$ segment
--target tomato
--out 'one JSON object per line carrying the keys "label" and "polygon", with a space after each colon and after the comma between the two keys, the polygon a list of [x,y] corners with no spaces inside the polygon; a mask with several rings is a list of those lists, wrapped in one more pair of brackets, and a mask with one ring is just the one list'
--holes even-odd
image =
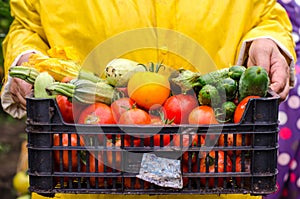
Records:
{"label": "tomato", "polygon": [[[242,160],[241,156],[237,156],[235,159],[236,164],[235,167],[235,172],[250,172],[250,166],[251,162],[250,162],[251,160],[250,159],[245,157],[244,160],[244,165],[242,164]],[[245,168],[242,168],[243,167]]]}
{"label": "tomato", "polygon": [[[72,101],[65,96],[61,95],[57,95],[56,100],[61,113],[64,121],[70,123],[72,123],[76,122],[81,112],[86,106],[87,105],[76,101]],[[60,81],[66,83],[71,81],[71,80],[75,78],[67,76]]]}
{"label": "tomato", "polygon": [[90,105],[84,109],[80,115],[79,120],[78,118],[78,123],[83,124],[114,124],[116,123],[113,116],[110,106],[100,102],[96,102],[96,103]]}
{"label": "tomato", "polygon": [[[191,134],[193,135],[186,134],[180,135],[182,134],[176,134],[173,139],[174,145],[174,146],[183,147],[185,148],[182,148],[188,150],[188,147],[191,147],[198,146],[198,140],[199,142],[198,135],[196,134]],[[191,153],[191,162],[192,164],[196,162],[197,158],[197,153],[195,152],[184,151],[182,155],[182,160],[183,164],[188,164],[189,157],[189,153]],[[199,146],[203,146],[204,144],[204,139],[205,138],[201,137],[201,142]]]}
{"label": "tomato", "polygon": [[[96,103],[90,105],[83,109],[79,117],[78,122],[80,124],[114,124],[116,123],[111,109],[110,106],[100,102],[96,102]],[[97,135],[101,144],[104,139],[104,134],[101,133]],[[112,135],[106,135],[110,140],[111,136]]]}
{"label": "tomato", "polygon": [[[142,189],[142,188],[146,189],[150,187],[150,183],[146,181],[139,179],[140,178],[125,177],[124,180],[124,184],[125,188],[132,189]],[[143,187],[142,185],[143,182]]]}
{"label": "tomato", "polygon": [[[226,171],[224,167],[225,161],[225,155],[223,151],[210,151],[205,157],[200,159],[200,165],[194,164],[193,168],[193,172],[210,173],[216,173],[215,169],[219,172],[231,172],[232,170],[232,164],[231,160],[229,156],[226,156]],[[213,178],[201,178],[201,181],[200,179],[201,184],[205,186],[206,184],[207,179],[208,181],[208,186],[210,187],[214,187],[215,185],[214,180],[216,180],[212,177]],[[225,178],[221,177],[217,179],[217,186],[222,187],[224,182],[224,179]],[[215,165],[216,163],[216,154],[218,154],[218,158],[217,165]],[[208,168],[205,167],[209,166],[208,167]]]}
{"label": "tomato", "polygon": [[165,125],[164,121],[158,117],[155,117],[151,116],[151,124],[154,125]]}
{"label": "tomato", "polygon": [[66,83],[70,82],[73,78],[74,79],[75,78],[68,76],[64,76],[66,77],[62,78],[61,82]]}
{"label": "tomato", "polygon": [[[114,144],[113,141],[114,140],[109,139],[108,141],[107,139],[106,145],[107,149],[102,153],[103,159],[104,160],[106,160],[104,164],[114,169],[121,170],[122,162],[122,155],[121,148],[119,147],[123,146],[121,144],[121,139],[117,139]],[[130,146],[129,143],[125,138],[124,141],[124,146]],[[118,149],[120,151],[115,151]],[[114,152],[112,151],[113,149],[114,151]]]}
{"label": "tomato", "polygon": [[[105,166],[103,162],[103,158],[100,152],[99,152],[96,154],[98,155],[89,153],[89,164],[84,167],[83,170],[84,172],[88,172],[95,173],[97,168],[97,173],[102,173],[106,172],[107,173],[112,172],[112,169],[108,167],[105,168]],[[104,187],[105,183],[105,179],[108,186],[112,184],[112,179],[110,178],[98,177],[98,186],[100,187]],[[89,177],[91,186],[95,186],[96,184],[96,178],[94,177]],[[89,169],[88,171],[87,167],[88,165]]]}
{"label": "tomato", "polygon": [[177,124],[187,124],[188,122],[188,116],[191,110],[198,106],[198,100],[193,96],[192,95],[178,94],[179,95],[174,95],[168,98],[165,102],[163,106],[163,109],[165,113],[166,117],[166,119],[172,120]]}
{"label": "tomato", "polygon": [[121,114],[121,115],[119,119],[119,124],[130,124],[137,125],[146,124],[150,124],[151,122],[151,118],[149,114],[145,111],[141,109],[137,108],[133,108],[133,109],[128,110]]}
{"label": "tomato", "polygon": [[[168,146],[170,144],[171,140],[171,136],[167,134],[157,134],[153,135],[153,140],[154,144],[152,145],[156,146],[160,146],[162,147],[164,146]],[[162,146],[161,144],[162,141]]]}
{"label": "tomato", "polygon": [[[150,124],[151,122],[151,118],[149,114],[145,111],[141,109],[137,108],[132,108],[134,109],[127,110],[126,112],[122,113],[119,119],[119,124],[137,125]],[[141,139],[140,139],[138,135],[135,135],[133,143],[133,146],[140,146]],[[126,139],[127,139],[130,144],[131,142],[131,140],[130,135],[126,135],[125,138]]]}
{"label": "tomato", "polygon": [[64,121],[68,123],[74,123],[73,110],[73,105],[71,101],[65,96],[61,95],[57,95],[56,98],[57,103],[62,116]]}
{"label": "tomato", "polygon": [[132,109],[135,103],[133,100],[127,97],[123,98],[121,98],[116,100],[111,104],[111,108],[113,116],[116,122],[118,123],[120,117],[122,113],[126,112],[127,110]]}
{"label": "tomato", "polygon": [[129,79],[127,87],[129,97],[134,100],[137,104],[138,106],[142,107],[147,110],[148,110],[154,105],[162,105],[170,95],[170,84],[167,76],[165,76],[161,74],[149,71],[144,71],[146,72],[138,72],[136,73]]}
{"label": "tomato", "polygon": [[253,95],[255,96],[248,96],[241,100],[238,104],[235,110],[234,115],[234,120],[233,118],[234,123],[239,123],[242,118],[243,115],[246,108],[247,104],[249,100],[250,99],[255,98],[259,98],[261,97],[257,96]]}
{"label": "tomato", "polygon": [[[244,145],[243,144],[243,135],[241,134],[227,134],[227,146],[245,146],[249,146],[251,144],[251,140],[248,134],[245,134],[244,137]],[[223,134],[221,134],[218,141],[218,145],[221,146],[225,146],[225,135]],[[235,151],[236,156],[237,155],[241,154],[241,150],[228,150],[227,153],[230,157],[231,156],[235,153],[233,152]]]}
{"label": "tomato", "polygon": [[[184,173],[189,173],[188,170],[189,172],[187,164],[183,164],[182,167],[182,172],[184,176]],[[189,179],[188,177],[184,177],[182,178],[183,182],[183,185],[184,187],[188,185]]]}
{"label": "tomato", "polygon": [[206,105],[202,105],[193,109],[190,113],[188,117],[188,120],[189,124],[218,124],[217,120],[216,119],[214,111],[212,107]]}
{"label": "tomato", "polygon": [[[60,164],[60,159],[62,162],[64,172],[65,171],[69,171],[69,166],[71,166],[72,171],[76,170],[77,168],[78,163],[77,159],[79,154],[76,153],[79,151],[75,150],[63,150],[62,154],[62,158],[61,156],[61,152],[59,150],[55,150],[54,153],[55,166],[56,165],[58,169]],[[54,134],[53,137],[53,146],[78,146],[78,139],[80,139],[79,141],[79,145],[83,146],[83,140],[76,134],[70,134],[72,135],[66,134],[61,134],[61,136],[58,134]],[[71,154],[71,158],[69,162],[69,159],[69,153]],[[71,140],[69,144],[69,135]],[[61,143],[60,140],[60,136],[61,138]],[[68,164],[70,163],[71,165]]]}
{"label": "tomato", "polygon": [[[250,172],[250,168],[251,160],[248,158],[244,158],[244,163],[242,163],[242,159],[241,156],[237,156],[235,160],[235,169],[233,169],[233,172]],[[241,177],[235,177],[237,185],[240,185],[241,183]]]}

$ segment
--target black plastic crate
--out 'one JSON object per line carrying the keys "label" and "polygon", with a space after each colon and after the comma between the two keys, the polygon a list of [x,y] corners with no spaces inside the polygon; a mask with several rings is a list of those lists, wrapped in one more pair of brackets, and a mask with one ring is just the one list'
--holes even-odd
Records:
{"label": "black plastic crate", "polygon": [[[242,120],[239,124],[195,125],[152,126],[88,125],[71,124],[63,122],[59,109],[54,99],[41,99],[27,98],[27,122],[29,165],[30,191],[49,196],[59,193],[79,193],[136,194],[227,194],[248,193],[252,195],[265,195],[276,191],[278,132],[278,109],[279,97],[270,94],[265,98],[250,99]],[[167,188],[147,182],[136,177],[141,168],[143,154],[155,154],[156,156],[180,161],[184,188]],[[164,136],[170,136],[173,141],[177,135],[180,139],[179,143],[171,142],[169,146],[153,146],[154,138],[146,138],[154,133]],[[190,142],[196,135],[197,145],[185,147],[182,140],[183,135],[177,132],[192,132],[189,136]],[[213,143],[209,144],[208,137],[224,136],[224,143],[220,145]],[[210,158],[204,158],[205,170],[200,170],[200,156],[205,157],[211,150],[215,157],[214,161]],[[228,167],[228,155],[230,155],[231,165],[231,171],[218,171],[217,167]],[[218,163],[222,158],[220,151],[224,151],[225,163]],[[106,144],[107,137],[102,135],[109,135],[113,144]],[[204,146],[199,145],[204,135],[207,139]],[[214,172],[208,172],[209,163],[213,164]],[[63,138],[68,140],[67,146],[63,146]],[[234,143],[229,147],[229,135]],[[134,141],[139,140],[139,146],[134,146]],[[100,162],[106,162],[102,166],[96,167]],[[101,159],[93,158],[92,154],[97,157],[101,154]],[[103,143],[98,143],[100,135]],[[240,163],[236,164],[237,158],[240,158]],[[75,140],[71,142],[71,138]]]}

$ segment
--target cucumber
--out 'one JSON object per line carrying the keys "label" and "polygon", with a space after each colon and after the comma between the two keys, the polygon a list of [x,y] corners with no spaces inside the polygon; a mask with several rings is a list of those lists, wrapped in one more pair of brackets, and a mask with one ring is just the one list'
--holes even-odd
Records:
{"label": "cucumber", "polygon": [[201,105],[216,106],[220,104],[221,100],[219,93],[216,87],[212,85],[208,84],[204,86],[203,86],[199,92],[198,96],[198,100],[200,104]]}
{"label": "cucumber", "polygon": [[55,95],[49,95],[46,90],[47,87],[55,82],[54,78],[47,72],[41,72],[36,78],[34,84],[34,97],[37,98],[55,98]]}
{"label": "cucumber", "polygon": [[234,99],[236,96],[238,90],[238,86],[237,82],[233,79],[229,77],[226,78],[221,80],[219,83],[217,88],[218,88],[220,94],[224,95],[226,95],[222,97],[225,101],[229,101]]}
{"label": "cucumber", "polygon": [[229,69],[230,68],[224,68],[214,71],[210,72],[200,76],[198,79],[198,85],[202,87],[208,84],[210,84],[216,86],[217,86],[218,82],[223,81],[221,80],[228,77]]}
{"label": "cucumber", "polygon": [[244,98],[251,95],[256,95],[261,97],[265,97],[267,94],[267,92],[270,80],[267,72],[263,67],[259,66],[251,66],[244,71],[240,78],[239,83],[238,93],[239,95],[239,101],[240,101]]}
{"label": "cucumber", "polygon": [[227,101],[223,103],[222,106],[222,111],[225,116],[225,122],[232,122],[233,120],[233,118],[236,107],[235,103],[231,101]]}
{"label": "cucumber", "polygon": [[246,67],[245,66],[235,65],[233,67],[232,65],[229,69],[228,76],[233,79],[238,81],[240,78],[242,74],[246,69]]}

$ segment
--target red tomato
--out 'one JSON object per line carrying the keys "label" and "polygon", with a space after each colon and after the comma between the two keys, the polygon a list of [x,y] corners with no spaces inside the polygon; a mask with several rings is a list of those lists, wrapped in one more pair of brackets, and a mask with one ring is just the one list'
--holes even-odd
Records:
{"label": "red tomato", "polygon": [[165,125],[164,121],[159,117],[157,116],[150,115],[151,119],[151,124],[154,125]]}
{"label": "red tomato", "polygon": [[126,112],[127,110],[132,109],[135,104],[135,102],[131,99],[127,97],[125,98],[121,98],[114,101],[111,105],[112,113],[115,120],[118,123],[120,117],[122,113]]}
{"label": "red tomato", "polygon": [[75,78],[69,76],[65,76],[61,81],[61,82],[65,83],[69,82],[73,79]]}
{"label": "red tomato", "polygon": [[67,97],[62,95],[57,95],[56,98],[57,103],[62,116],[64,121],[68,123],[74,123],[73,112],[73,105],[71,101],[69,101]]}
{"label": "red tomato", "polygon": [[[134,136],[133,137],[129,135],[125,135],[125,139],[127,144],[129,144],[127,145],[133,147],[137,147],[141,146],[141,138],[138,137],[138,138]],[[144,139],[144,146],[148,146],[146,144],[146,139]]]}
{"label": "red tomato", "polygon": [[[219,152],[214,151],[210,151],[205,157],[200,159],[200,163],[199,167],[197,164],[194,164],[193,168],[193,172],[210,173],[214,173],[216,172],[215,169],[217,169],[217,172],[230,172],[232,171],[232,164],[231,160],[229,156],[226,156],[226,171],[225,170],[224,166],[225,160],[225,155],[223,151],[217,151]],[[215,186],[214,181],[216,179],[212,178],[202,178],[200,182],[201,182],[201,184],[205,186],[206,184],[206,180],[208,180],[208,185],[209,187],[213,187]],[[224,182],[224,178],[218,178],[217,181],[218,181],[217,184],[218,187],[222,187]],[[218,158],[217,165],[216,164],[216,153],[218,154]],[[208,164],[208,168],[206,168],[206,164]]]}
{"label": "red tomato", "polygon": [[[90,105],[84,109],[83,110],[80,115],[78,121],[79,124],[115,124],[115,122],[110,106],[107,105],[103,103],[97,102],[95,103]],[[100,134],[98,134],[98,136],[100,143],[102,143],[104,139],[104,134],[102,133]],[[106,135],[110,140],[111,136],[112,135]]]}
{"label": "red tomato", "polygon": [[188,120],[189,124],[218,124],[218,123],[215,116],[214,111],[212,107],[206,105],[202,105],[195,108],[191,111],[188,117]]}
{"label": "red tomato", "polygon": [[[97,173],[112,172],[112,169],[108,167],[105,167],[101,153],[97,153],[97,157],[96,154],[90,154],[89,152],[89,164],[84,166],[83,171],[85,172],[89,172],[93,173],[96,172],[96,167],[97,169]],[[98,180],[98,186],[100,187],[104,187],[105,185],[105,180],[108,185],[110,185],[112,184],[112,180],[113,179],[109,178],[104,179],[103,177],[99,177]],[[95,186],[96,184],[96,178],[94,177],[89,177],[91,186]],[[89,170],[88,171],[87,166],[89,166]],[[97,166],[96,163],[96,159],[97,161]],[[106,169],[105,171],[104,168]]]}
{"label": "red tomato", "polygon": [[165,112],[166,118],[167,119],[172,120],[177,124],[187,124],[188,122],[188,116],[191,110],[198,106],[198,102],[196,98],[192,95],[178,94],[179,95],[174,95],[168,98],[163,105],[163,108]]}
{"label": "red tomato", "polygon": [[[154,146],[159,146],[163,147],[164,146],[168,146],[170,143],[171,142],[170,135],[158,134],[156,134],[153,136]],[[161,139],[162,141],[162,146],[161,143]]]}
{"label": "red tomato", "polygon": [[[137,125],[150,124],[151,122],[151,118],[149,114],[145,111],[141,109],[137,108],[132,108],[134,109],[127,110],[126,112],[122,113],[119,119],[119,124],[126,124]],[[141,139],[139,138],[134,138],[133,145],[134,146],[140,146]],[[125,138],[125,140],[126,138],[131,145],[131,139],[129,135],[127,135],[126,134]]]}
{"label": "red tomato", "polygon": [[[183,147],[185,148],[182,148],[188,150],[188,146],[189,147],[197,146],[198,144],[199,139],[197,134],[188,135],[190,134],[182,134],[184,135],[176,134],[173,139],[174,145],[174,146]],[[188,164],[189,157],[189,153],[188,151],[184,151],[186,152],[183,152],[182,157],[183,164]],[[196,162],[197,158],[197,153],[195,152],[190,152],[191,153],[191,160],[192,164]],[[201,141],[201,142],[199,146],[203,146],[204,144],[204,139],[202,136]]]}
{"label": "red tomato", "polygon": [[[117,139],[114,144],[110,138],[106,143],[107,149],[102,153],[103,159],[104,160],[106,160],[105,165],[106,165],[114,169],[121,170],[122,162],[122,152],[120,146],[121,148],[121,139]],[[124,146],[130,146],[127,140],[125,138],[124,141]],[[118,149],[119,151],[115,150]],[[113,149],[114,151],[114,152],[112,151]]]}
{"label": "red tomato", "polygon": [[239,102],[235,110],[234,115],[234,123],[239,123],[242,118],[243,115],[246,107],[249,100],[249,99],[256,98],[261,98],[258,96],[248,96],[246,97]]}
{"label": "red tomato", "polygon": [[137,108],[133,108],[133,109],[128,110],[121,114],[121,115],[119,119],[119,124],[130,124],[137,125],[146,124],[150,124],[151,122],[151,118],[149,114],[145,111],[141,109]]}
{"label": "red tomato", "polygon": [[[244,158],[244,165],[243,165],[241,156],[237,156],[235,160],[235,171],[233,168],[233,172],[250,172],[250,168],[251,160],[248,158]],[[240,185],[241,183],[241,178],[239,177],[237,177],[236,180],[237,185]],[[242,168],[243,167],[245,168]]]}
{"label": "red tomato", "polygon": [[[55,150],[54,153],[54,157],[56,166],[59,168],[60,160],[61,158],[62,160],[63,169],[66,171],[69,171],[69,163],[71,164],[72,171],[76,170],[77,168],[78,162],[77,150],[63,150],[62,155],[61,157],[61,152],[57,150]],[[61,143],[60,140],[60,135],[58,134],[54,134],[53,137],[53,146],[78,146],[78,139],[80,139],[80,145],[83,146],[83,140],[76,134],[70,134],[72,135],[66,134],[61,134]],[[71,157],[70,162],[69,161],[69,153],[71,153]],[[70,141],[70,145],[69,142],[69,135],[71,140]]]}
{"label": "red tomato", "polygon": [[115,121],[110,107],[103,103],[97,102],[95,103],[90,105],[84,109],[80,115],[78,122],[78,123],[83,124],[115,124]]}
{"label": "red tomato", "polygon": [[[150,187],[150,183],[146,181],[142,180],[138,178],[129,177],[125,177],[124,180],[124,184],[125,188],[132,189],[142,189],[142,188],[146,189]],[[141,180],[143,184],[143,188],[141,182]]]}
{"label": "red tomato", "polygon": [[[137,108],[132,108],[134,109],[130,109],[120,115],[119,124],[128,124],[137,125],[150,124],[151,122],[151,118],[149,114],[145,111],[141,109]],[[133,145],[136,146],[140,146],[141,139],[137,136],[139,138],[134,137]],[[132,146],[131,139],[129,135],[126,135],[125,137]]]}
{"label": "red tomato", "polygon": [[[227,134],[227,146],[243,146],[243,135],[241,134],[235,134],[237,135],[231,134]],[[225,146],[225,135],[223,134],[221,134],[218,141],[218,145],[221,146]],[[251,140],[249,135],[247,134],[245,135],[244,136],[245,142],[245,146],[249,146],[251,144]],[[237,155],[241,154],[241,150],[234,150],[230,150],[226,153],[230,156],[231,156],[235,153],[233,152],[235,151],[236,155]],[[235,143],[234,141],[235,139]]]}

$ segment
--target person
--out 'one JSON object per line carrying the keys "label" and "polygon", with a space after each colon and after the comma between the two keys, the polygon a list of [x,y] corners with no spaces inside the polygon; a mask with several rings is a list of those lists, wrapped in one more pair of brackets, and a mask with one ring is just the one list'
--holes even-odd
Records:
{"label": "person", "polygon": [[[289,95],[286,100],[281,103],[279,107],[279,125],[280,129],[279,134],[279,148],[277,168],[278,168],[277,182],[276,182],[278,190],[273,194],[271,194],[265,197],[267,199],[287,198],[291,199],[295,199],[300,198],[300,171],[299,167],[300,163],[300,150],[299,145],[300,141],[299,128],[300,114],[299,110],[300,104],[300,96],[299,92],[300,84],[300,62],[299,59],[296,63],[295,68],[296,70],[295,87],[290,90]],[[292,23],[293,27],[293,34],[296,45],[296,52],[298,59],[300,56],[300,5],[299,1],[291,0],[292,1],[287,1],[277,0],[286,10]]]}
{"label": "person", "polygon": [[[114,56],[129,58],[142,63],[163,60],[164,64],[175,68],[182,67],[188,69],[205,71],[210,67],[223,68],[233,64],[250,66],[261,65],[268,71],[270,78],[270,87],[284,100],[288,94],[290,88],[294,83],[294,66],[296,59],[293,40],[291,32],[292,27],[284,8],[274,0],[219,1],[177,0],[114,0],[92,1],[67,0],[62,3],[58,1],[20,0],[11,0],[11,9],[14,19],[9,32],[3,43],[6,78],[1,94],[1,102],[4,110],[16,118],[23,118],[26,114],[26,102],[25,98],[31,91],[32,87],[25,82],[7,75],[10,67],[27,61],[31,53],[47,54],[48,49],[55,46],[73,46],[78,52],[81,60],[87,60],[90,55],[97,51],[97,56],[93,58],[93,70],[98,70],[97,62],[104,63]],[[206,58],[200,56],[203,49],[215,64],[210,65]],[[199,64],[195,69],[194,62]]]}
{"label": "person", "polygon": [[[156,32],[154,27],[173,30],[189,37],[205,49],[218,68],[226,67],[230,64],[262,65],[269,72],[271,79],[271,88],[280,95],[282,99],[286,98],[290,85],[288,81],[293,82],[293,76],[289,77],[294,69],[295,56],[294,45],[291,34],[291,26],[287,15],[282,7],[274,1],[264,1],[222,2],[209,3],[205,2],[200,3],[195,0],[188,3],[184,1],[168,1],[164,0],[150,1],[137,0],[125,1],[91,1],[84,3],[71,1],[63,4],[59,3],[38,1],[21,1],[11,0],[11,12],[15,19],[3,44],[3,48],[5,59],[5,73],[13,65],[20,64],[28,58],[29,52],[41,53],[46,54],[47,48],[55,46],[73,46],[79,53],[82,60],[99,44],[123,32],[135,31],[136,35],[141,28],[148,28],[150,33],[143,38],[129,37],[133,40],[120,41],[132,46],[140,39],[146,40],[149,35],[155,38]],[[20,118],[26,115],[24,97],[30,92],[31,86],[18,79],[14,79],[6,75],[1,97],[3,109],[16,118]],[[175,44],[166,40],[169,38],[161,36],[157,48],[151,56],[147,54],[147,61],[163,57],[165,64],[172,66],[186,66],[187,64],[178,60],[178,56],[171,56],[172,53],[166,53],[165,42],[170,46]],[[141,53],[128,53],[128,57],[138,59],[145,63],[143,50],[139,49]],[[179,35],[176,39],[176,49],[187,49]],[[110,50],[120,48],[118,44],[114,44]],[[192,49],[188,53],[193,53]]]}

